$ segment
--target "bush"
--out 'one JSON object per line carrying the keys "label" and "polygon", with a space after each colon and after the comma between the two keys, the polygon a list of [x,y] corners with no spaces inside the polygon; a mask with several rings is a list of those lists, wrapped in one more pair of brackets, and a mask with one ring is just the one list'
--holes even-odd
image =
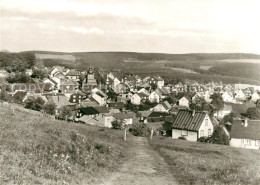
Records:
{"label": "bush", "polygon": [[229,138],[224,131],[222,127],[223,126],[217,126],[217,128],[216,126],[212,135],[209,139],[210,144],[211,143],[225,145],[229,145]]}
{"label": "bush", "polygon": [[56,104],[54,103],[48,103],[44,105],[43,108],[44,112],[48,114],[53,115],[55,114]]}
{"label": "bush", "polygon": [[209,142],[209,138],[204,136],[205,137],[201,137],[196,141],[201,142]]}
{"label": "bush", "polygon": [[44,100],[42,98],[38,97],[37,98],[33,97],[29,97],[26,101],[25,104],[25,108],[28,109],[39,111],[43,109],[42,108],[44,104]]}
{"label": "bush", "polygon": [[112,129],[122,129],[123,127],[123,126],[122,122],[116,120],[111,123],[112,125]]}
{"label": "bush", "polygon": [[141,137],[149,136],[150,134],[150,130],[145,124],[141,123],[134,123],[130,129],[128,130],[135,136],[143,136]]}

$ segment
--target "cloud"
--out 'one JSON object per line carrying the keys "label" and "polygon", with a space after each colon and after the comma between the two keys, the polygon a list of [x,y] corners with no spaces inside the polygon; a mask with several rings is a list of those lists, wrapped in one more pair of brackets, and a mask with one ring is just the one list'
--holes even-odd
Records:
{"label": "cloud", "polygon": [[104,31],[96,27],[93,27],[89,29],[87,29],[83,27],[67,27],[69,28],[62,26],[60,28],[61,30],[70,31],[77,33],[86,35],[87,34],[102,35],[104,35]]}

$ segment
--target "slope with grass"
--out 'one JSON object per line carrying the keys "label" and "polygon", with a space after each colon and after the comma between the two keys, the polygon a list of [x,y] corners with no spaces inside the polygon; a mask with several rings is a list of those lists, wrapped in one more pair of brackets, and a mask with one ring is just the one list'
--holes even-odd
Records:
{"label": "slope with grass", "polygon": [[229,184],[235,185],[239,184],[250,185],[258,185],[260,181],[260,151],[242,149],[219,145],[190,142],[182,140],[174,140],[170,138],[160,137],[156,137],[150,141],[151,146],[158,152],[171,167],[172,174],[180,184],[194,184],[198,185],[205,184]]}
{"label": "slope with grass", "polygon": [[130,143],[122,141],[122,132],[88,125],[84,125],[59,121],[49,118],[40,117],[17,111],[12,116],[12,111],[6,108],[0,107],[0,184],[94,184],[99,182],[100,177],[109,171],[113,171],[126,157],[125,149]]}

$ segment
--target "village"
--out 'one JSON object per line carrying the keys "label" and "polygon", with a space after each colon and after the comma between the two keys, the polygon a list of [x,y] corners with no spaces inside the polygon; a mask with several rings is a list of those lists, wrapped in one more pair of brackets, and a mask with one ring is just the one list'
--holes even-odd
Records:
{"label": "village", "polygon": [[[71,122],[90,124],[104,127],[113,128],[115,123],[130,127],[133,123],[146,124],[157,135],[162,135],[171,137],[174,139],[184,139],[190,141],[200,141],[204,138],[206,141],[212,135],[217,127],[221,129],[230,140],[230,146],[252,149],[259,149],[260,140],[258,131],[260,128],[260,120],[252,112],[260,107],[260,86],[245,84],[226,84],[213,82],[205,84],[197,82],[179,82],[175,84],[166,83],[161,76],[152,76],[140,77],[139,75],[127,74],[122,75],[121,71],[111,71],[99,69],[91,66],[85,71],[81,71],[74,69],[70,69],[63,66],[54,66],[49,68],[39,69],[28,69],[24,72],[30,77],[37,71],[43,71],[46,75],[42,78],[36,78],[35,83],[2,83],[1,88],[1,101],[18,104],[28,109],[36,110],[46,114],[52,115],[57,119],[65,120]],[[7,79],[8,73],[4,70],[0,70],[0,76]]]}

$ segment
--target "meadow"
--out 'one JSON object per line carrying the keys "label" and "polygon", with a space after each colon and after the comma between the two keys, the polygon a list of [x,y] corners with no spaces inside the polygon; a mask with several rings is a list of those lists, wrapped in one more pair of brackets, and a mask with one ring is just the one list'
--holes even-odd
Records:
{"label": "meadow", "polygon": [[17,111],[13,115],[11,110],[0,106],[0,184],[94,184],[99,182],[100,177],[103,177],[106,173],[114,170],[127,156],[124,152],[129,143],[122,140],[123,132],[94,126],[66,122],[33,115]]}
{"label": "meadow", "polygon": [[192,184],[196,185],[207,184],[213,184],[218,185],[222,184],[237,185],[258,185],[260,181],[260,151],[256,150],[249,150],[220,145],[183,141],[185,140],[174,140],[170,138],[160,137],[155,137],[150,141],[151,147],[155,150],[164,158],[171,168],[171,172],[180,184]]}

